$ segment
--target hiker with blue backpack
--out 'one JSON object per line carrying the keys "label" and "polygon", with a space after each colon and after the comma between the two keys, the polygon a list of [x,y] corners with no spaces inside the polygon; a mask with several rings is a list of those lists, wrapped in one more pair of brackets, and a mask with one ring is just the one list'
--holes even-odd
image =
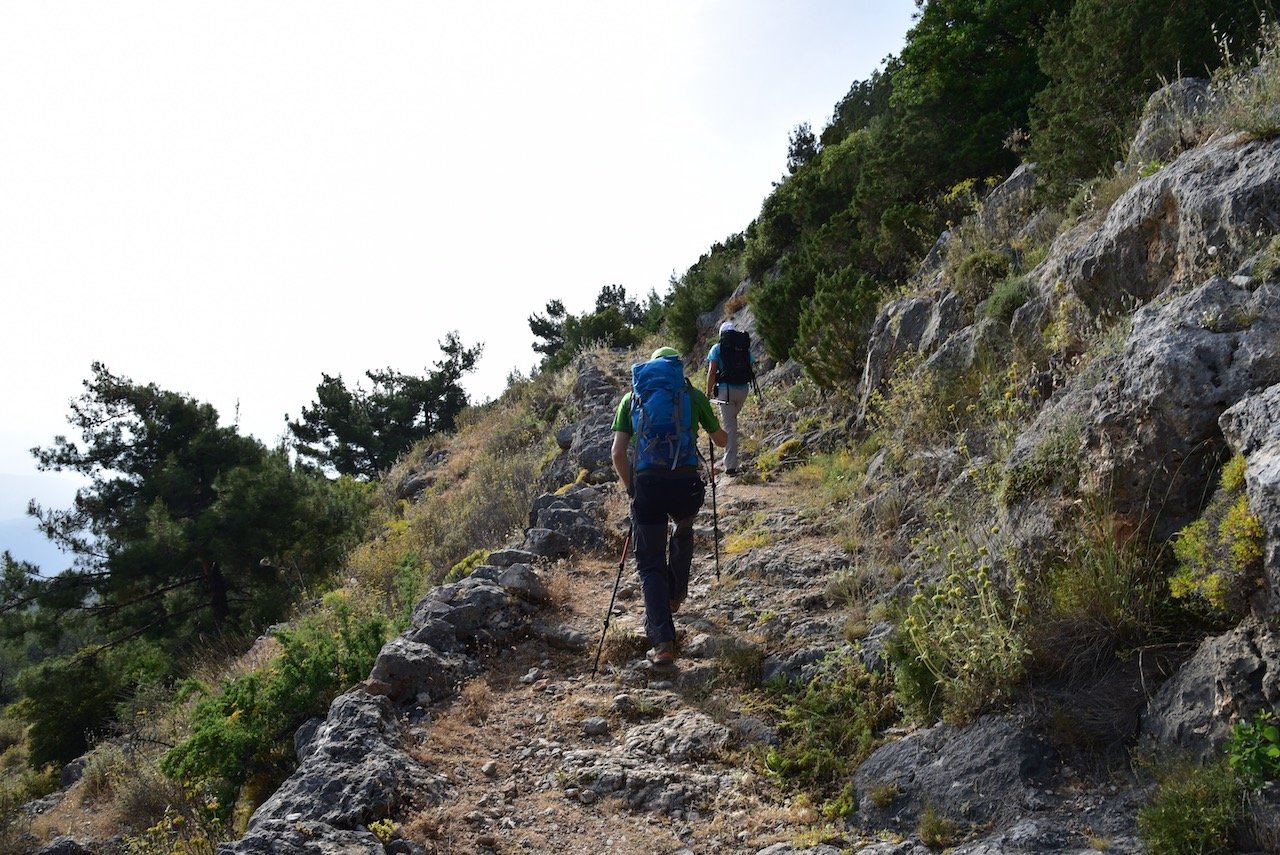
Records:
{"label": "hiker with blue backpack", "polygon": [[721,420],[728,437],[724,460],[724,470],[727,475],[736,476],[739,470],[738,416],[747,398],[754,379],[754,358],[751,354],[749,333],[735,329],[733,321],[726,321],[719,327],[719,339],[711,348],[707,358],[706,395],[717,402],[720,409]]}
{"label": "hiker with blue backpack", "polygon": [[[687,596],[693,553],[693,522],[706,497],[697,448],[698,427],[705,429],[715,444],[724,447],[729,439],[712,410],[709,399],[686,379],[679,353],[669,346],[655,350],[650,360],[631,366],[632,388],[620,401],[613,420],[612,463],[631,499],[631,535],[645,603],[645,631],[652,648],[648,656],[656,668],[674,668],[676,635],[673,616]],[[634,444],[634,461],[628,453]]]}

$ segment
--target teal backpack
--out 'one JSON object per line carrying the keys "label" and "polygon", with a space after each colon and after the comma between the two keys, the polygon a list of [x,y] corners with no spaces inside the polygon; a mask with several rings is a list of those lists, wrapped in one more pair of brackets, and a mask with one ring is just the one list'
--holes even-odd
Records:
{"label": "teal backpack", "polygon": [[678,358],[664,357],[632,365],[631,423],[636,440],[635,469],[639,471],[654,468],[674,469],[680,466],[698,466],[690,388],[683,372],[683,366]]}

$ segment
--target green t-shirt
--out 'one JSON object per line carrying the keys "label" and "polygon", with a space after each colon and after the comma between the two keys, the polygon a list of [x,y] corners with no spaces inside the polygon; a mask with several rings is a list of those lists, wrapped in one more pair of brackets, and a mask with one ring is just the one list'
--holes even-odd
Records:
{"label": "green t-shirt", "polygon": [[[690,395],[691,408],[695,423],[694,428],[695,439],[699,425],[709,433],[714,433],[722,428],[706,395],[692,386],[688,386],[687,390]],[[616,432],[633,433],[631,414],[631,406],[632,392],[626,392],[616,410],[611,429]]]}

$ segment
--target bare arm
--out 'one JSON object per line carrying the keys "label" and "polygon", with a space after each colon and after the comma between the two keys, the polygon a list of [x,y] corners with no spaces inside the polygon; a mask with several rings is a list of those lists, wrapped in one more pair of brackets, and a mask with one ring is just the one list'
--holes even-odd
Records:
{"label": "bare arm", "polygon": [[728,436],[726,431],[722,428],[717,430],[717,431],[710,433],[710,437],[716,445],[723,448],[727,445]]}
{"label": "bare arm", "polygon": [[631,474],[628,456],[628,448],[630,441],[630,434],[622,431],[614,431],[611,452],[612,463],[625,489],[630,492],[630,480]]}
{"label": "bare arm", "polygon": [[718,373],[716,361],[713,360],[708,363],[708,369],[706,383],[706,394],[709,399],[714,398],[716,384]]}

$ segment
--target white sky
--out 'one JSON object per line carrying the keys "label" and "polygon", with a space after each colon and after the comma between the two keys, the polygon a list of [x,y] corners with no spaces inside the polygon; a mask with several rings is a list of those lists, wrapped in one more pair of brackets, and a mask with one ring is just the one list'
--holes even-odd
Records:
{"label": "white sky", "polygon": [[36,473],[29,449],[67,431],[68,406],[96,359],[126,377],[192,395],[270,445],[285,433],[284,418],[311,402],[323,371],[355,382],[376,367],[423,374],[440,356],[436,343],[450,330],[486,348],[480,368],[463,382],[477,402],[498,395],[513,367],[527,372],[536,362],[526,318],[557,297],[575,314],[589,309],[603,284],[620,284],[639,298],[686,270],[712,243],[745,228],[784,169],[789,132],[802,121],[819,133],[846,90],[900,50],[915,7],[913,0],[686,0],[625,4],[603,0],[523,2],[242,2],[8,0],[0,4],[0,396],[0,519],[22,515]]}

